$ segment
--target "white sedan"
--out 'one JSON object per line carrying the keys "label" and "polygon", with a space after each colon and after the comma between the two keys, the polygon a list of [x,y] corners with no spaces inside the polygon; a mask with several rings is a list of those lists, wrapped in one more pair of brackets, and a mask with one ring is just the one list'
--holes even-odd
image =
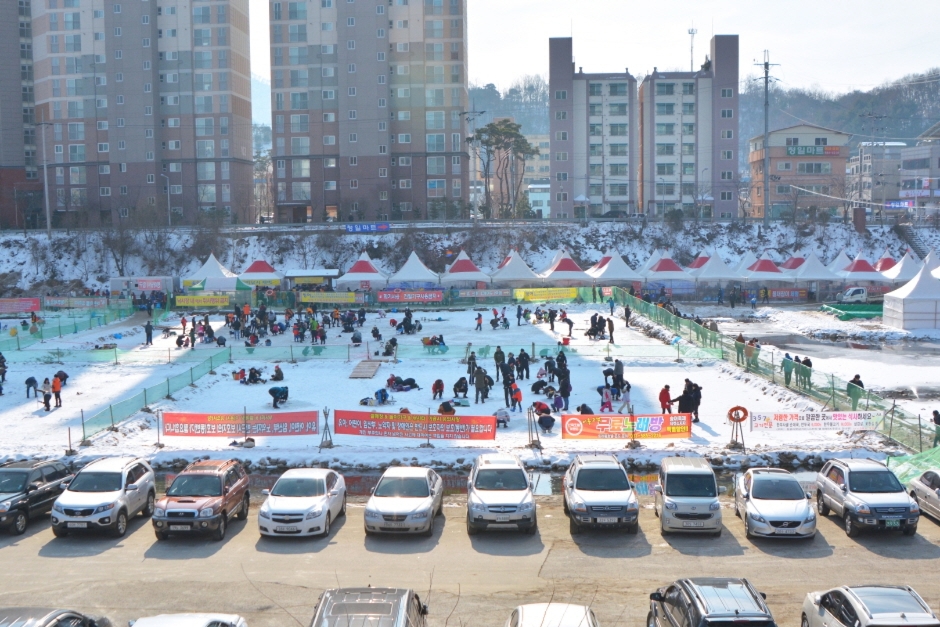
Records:
{"label": "white sedan", "polygon": [[366,505],[364,517],[365,535],[390,532],[407,533],[420,533],[427,536],[433,536],[435,516],[442,514],[443,482],[439,475],[431,469],[416,467],[393,467],[387,469],[379,481]]}
{"label": "white sedan", "polygon": [[128,623],[133,627],[248,627],[245,619],[237,615],[200,613],[181,613],[179,614],[166,614],[138,619]]}
{"label": "white sedan", "polygon": [[784,469],[754,468],[737,477],[735,488],[734,507],[735,514],[744,520],[746,537],[811,538],[816,534],[816,515],[810,496],[795,477]]}
{"label": "white sedan", "polygon": [[312,535],[328,536],[331,523],[346,512],[346,488],[343,476],[330,469],[291,469],[284,473],[270,490],[262,490],[267,498],[260,508],[258,517],[259,531],[262,536],[295,536],[308,537]]}

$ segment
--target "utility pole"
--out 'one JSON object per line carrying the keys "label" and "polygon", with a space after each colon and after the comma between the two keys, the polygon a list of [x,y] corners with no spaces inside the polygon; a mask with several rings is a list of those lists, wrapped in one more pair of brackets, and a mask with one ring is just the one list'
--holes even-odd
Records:
{"label": "utility pole", "polygon": [[698,31],[694,28],[691,28],[687,31],[690,36],[691,41],[690,44],[690,72],[694,72],[694,38]]}
{"label": "utility pole", "polygon": [[41,135],[43,166],[43,184],[46,219],[46,225],[47,237],[51,242],[51,213],[49,199],[47,172],[46,146],[45,141],[45,127],[47,124],[44,119],[44,109],[41,110]]}
{"label": "utility pole", "polygon": [[763,221],[765,225],[769,224],[771,209],[769,199],[769,178],[770,174],[769,135],[769,69],[771,65],[778,65],[769,63],[769,51],[765,49],[763,63],[754,65],[762,66],[764,71],[764,125],[763,148],[764,153],[763,162],[762,190],[763,198]]}

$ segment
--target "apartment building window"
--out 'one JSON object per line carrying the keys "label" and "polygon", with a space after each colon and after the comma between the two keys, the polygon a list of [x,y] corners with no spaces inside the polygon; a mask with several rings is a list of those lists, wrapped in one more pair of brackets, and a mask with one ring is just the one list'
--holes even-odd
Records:
{"label": "apartment building window", "polygon": [[387,106],[387,102],[385,98],[379,98],[377,103],[379,108],[384,108]]}
{"label": "apartment building window", "polygon": [[446,179],[429,179],[427,182],[428,198],[438,198],[446,196]]}
{"label": "apartment building window", "polygon": [[611,136],[626,136],[627,132],[628,124],[610,124],[609,127]]}
{"label": "apartment building window", "polygon": [[720,179],[723,180],[733,180],[733,171],[721,171],[720,175]]}
{"label": "apartment building window", "polygon": [[426,134],[427,152],[444,152],[446,148],[445,143],[445,134]]}
{"label": "apartment building window", "polygon": [[323,100],[334,100],[335,98],[335,90],[322,90],[321,95]]}
{"label": "apartment building window", "polygon": [[196,136],[199,137],[210,136],[214,135],[214,118],[196,118],[195,125]]}
{"label": "apartment building window", "polygon": [[151,39],[149,38],[143,38],[142,41],[142,47],[147,48],[151,47]]}
{"label": "apartment building window", "polygon": [[660,196],[671,195],[675,194],[675,183],[656,183],[656,194]]}
{"label": "apartment building window", "polygon": [[827,138],[815,138],[815,145],[818,146],[827,146],[828,142]]}
{"label": "apartment building window", "polygon": [[556,181],[563,182],[568,180],[568,173],[566,172],[557,172],[556,175]]}
{"label": "apartment building window", "polygon": [[799,138],[795,137],[789,137],[785,139],[785,145],[788,146],[798,146],[799,144]]}
{"label": "apartment building window", "polygon": [[307,32],[305,24],[292,24],[288,26],[288,36],[289,42],[294,43],[307,42]]}
{"label": "apartment building window", "polygon": [[354,63],[350,63],[352,64],[348,64],[348,70],[347,68],[348,73],[356,73],[356,64]]}
{"label": "apartment building window", "polygon": [[348,87],[347,94],[350,97],[355,97],[357,94],[357,88],[355,87]]}
{"label": "apartment building window", "polygon": [[323,145],[335,145],[336,143],[336,137],[333,135],[324,135],[322,139]]}
{"label": "apartment building window", "polygon": [[789,195],[791,192],[791,185],[776,185],[776,195]]}
{"label": "apartment building window", "polygon": [[566,202],[568,199],[568,193],[566,192],[557,192],[555,196],[556,201],[561,202]]}
{"label": "apartment building window", "polygon": [[386,61],[386,54],[383,52],[378,52],[377,55],[377,61],[382,62]]}
{"label": "apartment building window", "polygon": [[831,163],[827,162],[804,162],[798,164],[797,174],[831,174]]}
{"label": "apartment building window", "polygon": [[610,144],[609,147],[611,156],[628,156],[628,144]]}
{"label": "apartment building window", "polygon": [[336,114],[332,112],[327,112],[329,113],[323,113],[323,122],[326,123],[330,123],[335,122],[335,116]]}
{"label": "apartment building window", "polygon": [[733,110],[731,109],[722,109],[721,112],[721,118],[726,119],[734,118],[733,117]]}
{"label": "apartment building window", "polygon": [[674,83],[656,83],[656,95],[662,96],[667,95],[674,95],[675,85]]}
{"label": "apartment building window", "polygon": [[733,155],[733,151],[731,150],[722,150],[720,154],[721,156],[721,160],[733,160],[734,156]]}
{"label": "apartment building window", "polygon": [[656,115],[673,115],[675,112],[675,107],[674,103],[656,103]]}
{"label": "apartment building window", "polygon": [[309,114],[295,114],[290,116],[290,129],[291,133],[305,133],[309,132]]}
{"label": "apartment building window", "polygon": [[733,139],[734,137],[733,130],[722,130],[721,133],[721,139]]}
{"label": "apartment building window", "polygon": [[386,168],[379,168],[379,178],[387,178],[388,176],[388,169]]}
{"label": "apartment building window", "polygon": [[358,139],[358,137],[357,133],[350,133],[349,136],[349,140],[348,138],[349,143],[357,143]]}
{"label": "apartment building window", "polygon": [[[293,137],[290,139],[291,145],[291,155],[310,155],[310,137]],[[324,137],[324,143],[326,143],[326,137]],[[335,142],[335,136],[334,138],[334,144]]]}
{"label": "apartment building window", "polygon": [[615,116],[624,116],[628,115],[628,105],[625,103],[614,103],[609,106],[610,115]]}
{"label": "apartment building window", "polygon": [[720,94],[722,98],[732,98],[734,94],[734,90],[731,88],[721,88]]}
{"label": "apartment building window", "polygon": [[624,96],[628,95],[628,88],[627,83],[609,83],[609,96]]}
{"label": "apartment building window", "polygon": [[386,84],[386,76],[384,75],[380,75],[376,78],[378,79],[378,84],[382,85]]}
{"label": "apartment building window", "polygon": [[609,172],[611,176],[623,177],[628,175],[628,164],[609,164]]}
{"label": "apartment building window", "polygon": [[682,123],[682,135],[695,135],[695,123]]}
{"label": "apartment building window", "polygon": [[656,166],[656,174],[663,176],[670,176],[675,174],[675,164],[669,163],[657,163]]}
{"label": "apartment building window", "polygon": [[65,52],[81,52],[81,35],[64,35]]}
{"label": "apartment building window", "polygon": [[445,128],[445,115],[443,111],[428,111],[426,114],[426,129],[431,130],[441,130]]}
{"label": "apartment building window", "polygon": [[397,143],[402,144],[411,144],[411,134],[397,134]]}
{"label": "apartment building window", "polygon": [[610,184],[608,188],[610,196],[628,196],[628,184]]}
{"label": "apartment building window", "polygon": [[695,156],[695,143],[682,143],[682,155],[689,156]]}
{"label": "apartment building window", "polygon": [[589,135],[599,137],[603,135],[603,124],[589,124]]}
{"label": "apartment building window", "polygon": [[656,144],[656,156],[671,156],[675,154],[675,144]]}
{"label": "apartment building window", "polygon": [[733,192],[729,191],[724,191],[720,192],[720,200],[723,201],[730,201],[734,200]]}
{"label": "apartment building window", "polygon": [[566,100],[567,98],[567,90],[557,90],[555,93],[555,99],[558,100]]}
{"label": "apartment building window", "polygon": [[556,111],[555,114],[555,119],[558,120],[566,120],[567,118],[567,111]]}
{"label": "apartment building window", "polygon": [[304,91],[302,92],[291,92],[290,96],[291,102],[291,110],[297,111],[298,110],[306,110],[309,108],[308,103],[308,92]]}
{"label": "apartment building window", "polygon": [[385,37],[386,33],[385,29],[379,28],[381,29],[377,29],[377,38],[381,39]]}
{"label": "apartment building window", "polygon": [[556,152],[555,155],[555,160],[558,161],[567,161],[568,159],[568,153],[566,152]]}
{"label": "apartment building window", "polygon": [[682,103],[682,111],[683,115],[695,115],[695,103]]}
{"label": "apartment building window", "polygon": [[307,9],[306,2],[288,2],[288,19],[293,20],[307,20]]}
{"label": "apartment building window", "polygon": [[555,134],[555,140],[558,141],[567,141],[568,139],[568,133],[565,131],[557,131]]}
{"label": "apartment building window", "polygon": [[603,156],[603,144],[591,144],[589,147],[589,156]]}
{"label": "apartment building window", "polygon": [[656,136],[667,136],[675,134],[675,124],[669,123],[657,123],[655,126]]}
{"label": "apartment building window", "polygon": [[412,187],[412,180],[410,179],[401,179],[398,183],[398,187],[401,189],[411,189]]}

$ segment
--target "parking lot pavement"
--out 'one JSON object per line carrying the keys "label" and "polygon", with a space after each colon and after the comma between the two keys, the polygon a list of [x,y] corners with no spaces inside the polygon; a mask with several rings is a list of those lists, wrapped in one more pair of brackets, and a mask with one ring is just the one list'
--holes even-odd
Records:
{"label": "parking lot pavement", "polygon": [[746,541],[741,521],[724,509],[725,528],[722,537],[661,536],[651,508],[642,510],[640,534],[597,532],[571,536],[559,497],[539,497],[539,533],[493,532],[467,537],[464,498],[447,503],[433,537],[364,537],[362,504],[350,504],[348,516],[335,522],[329,539],[260,539],[254,507],[247,523],[233,522],[223,543],[203,538],[179,538],[157,543],[148,520],[136,518],[122,541],[102,536],[53,538],[47,519],[36,521],[23,537],[0,536],[0,605],[65,606],[109,616],[118,626],[133,618],[165,612],[217,610],[245,615],[251,627],[309,624],[317,597],[323,588],[360,585],[413,587],[430,600],[430,627],[470,625],[501,627],[515,605],[552,600],[592,605],[602,626],[643,627],[648,607],[648,593],[681,576],[745,576],[767,594],[770,606],[781,626],[798,627],[803,596],[810,591],[847,583],[912,584],[935,609],[940,601],[940,524],[923,518],[916,536],[870,534],[848,539],[835,519],[821,520],[815,540]]}

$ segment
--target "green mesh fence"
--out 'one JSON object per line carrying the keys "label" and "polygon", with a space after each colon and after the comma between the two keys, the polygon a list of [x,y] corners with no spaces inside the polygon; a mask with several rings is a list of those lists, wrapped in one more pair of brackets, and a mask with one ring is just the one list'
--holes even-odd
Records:
{"label": "green mesh fence", "polygon": [[784,385],[818,402],[828,411],[845,411],[860,410],[885,412],[885,418],[878,431],[913,451],[924,451],[933,445],[933,429],[918,416],[897,407],[894,402],[862,389],[850,385],[848,381],[817,369],[784,362],[777,351],[756,350],[719,333],[704,328],[688,318],[682,318],[664,308],[629,295],[627,291],[616,287],[611,290],[617,304],[629,306],[634,315],[638,314],[668,329],[693,344],[696,350],[726,361],[767,380]]}
{"label": "green mesh fence", "polygon": [[912,455],[890,458],[888,460],[888,465],[894,472],[902,483],[907,483],[928,471],[935,470],[940,464],[940,448],[932,448],[923,452]]}
{"label": "green mesh fence", "polygon": [[134,313],[132,309],[115,307],[114,308],[85,310],[73,310],[56,317],[45,318],[41,324],[34,324],[28,323],[25,328],[20,324],[14,322],[10,324],[9,337],[0,340],[0,352],[19,350],[31,346],[48,339],[59,338],[72,334],[103,326],[128,317]]}

